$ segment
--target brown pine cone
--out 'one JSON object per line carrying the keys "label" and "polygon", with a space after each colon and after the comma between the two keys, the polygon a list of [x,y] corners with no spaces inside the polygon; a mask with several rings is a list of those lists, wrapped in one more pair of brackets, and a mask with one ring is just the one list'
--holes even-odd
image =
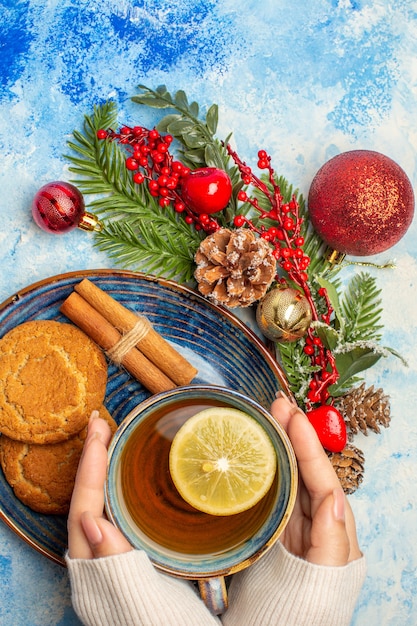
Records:
{"label": "brown pine cone", "polygon": [[257,237],[250,229],[241,229],[231,230],[222,228],[203,240],[195,256],[195,260],[197,267],[194,274],[200,293],[218,304],[222,304],[230,308],[250,306],[264,295],[274,278],[276,270],[276,261],[272,253],[272,249],[264,239]]}
{"label": "brown pine cone", "polygon": [[352,389],[346,394],[337,399],[335,404],[343,416],[350,433],[355,434],[360,431],[366,435],[368,434],[368,428],[377,433],[380,433],[380,425],[388,428],[390,421],[390,408],[389,397],[385,395],[382,389],[375,389],[373,385],[366,390],[364,382],[359,386]]}
{"label": "brown pine cone", "polygon": [[349,495],[356,491],[356,490],[362,482],[363,478],[365,457],[364,457],[363,452],[351,444],[348,443],[344,449],[339,453],[327,453],[329,458],[338,477],[344,492]]}

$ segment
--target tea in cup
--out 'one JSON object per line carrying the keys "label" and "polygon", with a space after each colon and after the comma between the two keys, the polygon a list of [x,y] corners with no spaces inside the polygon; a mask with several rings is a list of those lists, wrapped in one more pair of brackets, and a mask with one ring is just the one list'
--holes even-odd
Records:
{"label": "tea in cup", "polygon": [[[293,510],[297,486],[297,464],[291,444],[283,428],[260,404],[237,391],[214,386],[194,386],[190,385],[152,396],[137,406],[120,425],[110,445],[105,496],[106,511],[109,518],[123,533],[135,548],[144,550],[157,568],[172,575],[198,581],[202,597],[213,613],[221,614],[228,605],[224,577],[246,568],[262,556],[280,536]],[[170,448],[175,435],[187,420],[199,412],[213,407],[228,407],[244,412],[261,425],[268,435],[276,453],[277,468],[272,485],[264,497],[250,509],[231,515],[211,515],[193,507],[182,498],[172,480],[169,465]]]}

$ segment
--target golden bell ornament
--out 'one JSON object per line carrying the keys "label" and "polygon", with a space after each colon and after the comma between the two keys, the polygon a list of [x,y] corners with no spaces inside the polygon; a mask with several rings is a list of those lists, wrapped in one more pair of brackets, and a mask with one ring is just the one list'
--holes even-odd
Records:
{"label": "golden bell ornament", "polygon": [[269,339],[273,341],[284,342],[292,342],[297,340],[305,335],[310,325],[312,318],[311,307],[306,297],[299,290],[292,288],[278,288],[271,289],[262,299],[257,306],[256,315],[257,323],[262,333]]}

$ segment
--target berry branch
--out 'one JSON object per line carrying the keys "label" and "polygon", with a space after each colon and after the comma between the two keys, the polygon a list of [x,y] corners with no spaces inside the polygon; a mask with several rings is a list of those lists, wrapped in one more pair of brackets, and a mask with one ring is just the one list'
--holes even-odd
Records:
{"label": "berry branch", "polygon": [[[325,313],[319,314],[309,286],[307,269],[311,259],[303,252],[304,239],[301,235],[301,226],[303,221],[299,213],[299,205],[294,194],[289,202],[284,202],[279,185],[276,182],[274,170],[271,165],[271,158],[264,149],[258,152],[258,169],[267,170],[269,186],[255,174],[228,144],[227,151],[239,169],[243,182],[246,186],[250,185],[265,196],[271,208],[267,211],[261,207],[257,198],[250,196],[243,188],[238,194],[238,199],[249,204],[258,212],[260,220],[270,219],[277,224],[268,228],[263,225],[257,227],[250,218],[238,214],[234,219],[234,225],[239,228],[245,225],[270,243],[274,249],[274,254],[280,268],[287,274],[288,278],[277,275],[276,280],[281,285],[288,286],[288,280],[297,285],[302,291],[310,305],[313,321],[320,321],[329,325],[333,311],[327,290],[323,287],[318,290],[318,294],[325,302]],[[330,397],[328,388],[337,381],[339,376],[334,357],[330,349],[325,346],[312,325],[308,328],[304,350],[315,369],[311,379],[307,396],[308,407],[314,404],[326,404]]]}
{"label": "berry branch", "polygon": [[[173,137],[169,134],[161,135],[157,129],[149,130],[141,126],[130,127],[125,125],[120,128],[118,132],[111,129],[99,129],[96,137],[100,140],[116,141],[127,149],[128,154],[125,160],[125,167],[132,175],[133,182],[140,186],[146,182],[150,195],[156,198],[160,207],[164,209],[171,205],[176,213],[184,215],[185,222],[189,225],[194,225],[197,231],[202,230],[208,234],[214,232],[220,228],[218,220],[207,212],[193,208],[186,199],[184,190],[187,186],[189,178],[192,175],[189,168],[173,157],[169,150]],[[225,200],[225,206],[230,198],[230,193]]]}

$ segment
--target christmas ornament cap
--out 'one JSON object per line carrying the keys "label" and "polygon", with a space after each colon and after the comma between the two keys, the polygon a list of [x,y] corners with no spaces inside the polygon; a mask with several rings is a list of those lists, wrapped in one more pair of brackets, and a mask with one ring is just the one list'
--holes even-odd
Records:
{"label": "christmas ornament cap", "polygon": [[57,234],[62,234],[72,230],[78,227],[84,230],[100,230],[101,226],[95,216],[85,211],[85,206],[83,197],[79,190],[73,185],[69,183],[60,181],[53,181],[43,186],[36,194],[32,203],[32,215],[35,222],[42,230]]}
{"label": "christmas ornament cap", "polygon": [[414,193],[409,179],[401,167],[390,158],[378,152],[367,150],[353,150],[335,156],[322,166],[313,179],[308,196],[308,206],[311,222],[318,235],[332,248],[341,253],[359,256],[366,256],[383,252],[397,243],[405,234],[412,221],[414,212]]}

